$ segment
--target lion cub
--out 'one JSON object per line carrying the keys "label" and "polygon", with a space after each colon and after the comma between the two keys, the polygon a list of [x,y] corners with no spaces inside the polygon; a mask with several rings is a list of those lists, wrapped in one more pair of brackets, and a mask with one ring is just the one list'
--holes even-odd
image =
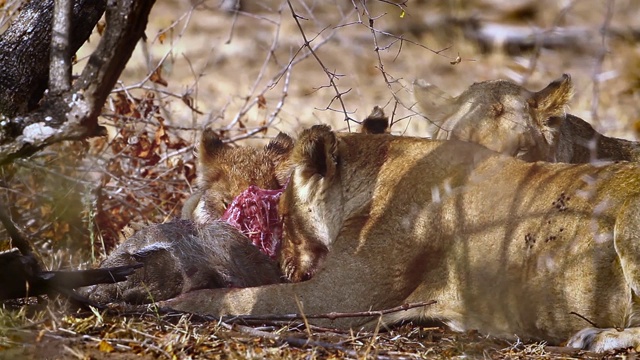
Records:
{"label": "lion cub", "polygon": [[220,218],[228,206],[235,197],[252,185],[265,189],[277,189],[282,188],[288,178],[290,169],[288,158],[294,144],[293,139],[284,133],[280,133],[263,148],[245,147],[235,147],[224,143],[212,129],[206,129],[203,133],[199,147],[199,155],[197,191],[185,202],[182,212],[182,219],[191,219],[200,224],[206,224]]}
{"label": "lion cub", "polygon": [[[234,147],[223,142],[212,129],[205,129],[202,135],[199,146],[198,183],[198,189],[185,203],[182,210],[182,218],[193,220],[199,224],[206,224],[221,217],[234,198],[251,185],[264,189],[279,189],[283,188],[289,177],[291,169],[290,154],[294,145],[294,140],[286,134],[281,132],[263,148],[243,147]],[[381,107],[375,106],[369,116],[362,121],[359,131],[362,133],[377,134],[388,132],[389,122]]]}
{"label": "lion cub", "polygon": [[640,145],[636,142],[604,136],[593,129],[591,125],[578,117],[564,113],[573,92],[570,75],[565,74],[540,91],[532,92],[512,82],[503,80],[487,81],[474,84],[457,97],[452,97],[434,85],[418,79],[414,83],[414,96],[421,114],[434,124],[434,139],[456,139],[478,143],[490,149],[529,161],[542,161],[576,163],[585,163],[601,160],[616,160],[636,161],[640,160]]}

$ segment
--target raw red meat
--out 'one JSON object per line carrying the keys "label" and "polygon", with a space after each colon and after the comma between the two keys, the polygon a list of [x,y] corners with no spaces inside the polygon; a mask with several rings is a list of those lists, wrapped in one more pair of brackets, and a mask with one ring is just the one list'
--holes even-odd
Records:
{"label": "raw red meat", "polygon": [[253,185],[236,197],[226,210],[220,220],[227,222],[235,227],[248,237],[252,242],[256,246],[264,253],[273,259],[275,259],[282,235],[282,223],[281,219],[278,215],[278,202],[284,189],[271,190],[263,189]]}

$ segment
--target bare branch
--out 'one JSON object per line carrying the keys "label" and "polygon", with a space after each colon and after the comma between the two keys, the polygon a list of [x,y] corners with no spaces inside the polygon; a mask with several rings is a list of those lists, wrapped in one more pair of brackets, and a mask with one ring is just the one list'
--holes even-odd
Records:
{"label": "bare branch", "polygon": [[334,73],[330,72],[316,53],[311,46],[311,43],[308,39],[300,23],[299,19],[303,18],[295,12],[291,3],[291,0],[286,0],[293,18],[296,23],[304,42],[303,47],[307,47],[311,53],[323,70],[327,76],[329,80],[330,86],[334,89],[336,94],[334,99],[338,99],[345,117],[343,120],[347,122],[347,126],[350,132],[350,124],[349,120],[352,120],[346,107],[343,100],[342,95],[343,95],[349,92],[349,90],[342,92],[338,89],[335,79],[338,76]]}
{"label": "bare branch", "polygon": [[615,0],[608,0],[606,12],[603,24],[601,28],[601,47],[593,71],[592,79],[593,83],[593,88],[591,106],[592,123],[598,124],[599,122],[598,110],[600,90],[599,86],[600,80],[600,75],[602,71],[602,66],[607,53],[609,52],[607,38],[609,31],[615,3]]}
{"label": "bare branch", "polygon": [[55,0],[51,42],[51,56],[49,72],[49,91],[55,96],[67,91],[71,88],[71,56],[69,40],[70,38],[71,20],[72,0]]}
{"label": "bare branch", "polygon": [[334,312],[322,314],[287,314],[279,315],[275,314],[263,315],[250,315],[226,316],[222,318],[223,321],[230,322],[248,320],[299,320],[303,318],[312,319],[327,319],[334,320],[339,318],[368,317],[380,316],[393,313],[404,311],[415,308],[429,306],[435,304],[435,300],[424,302],[420,302],[405,304],[395,307],[387,309],[373,311],[351,312],[346,313],[338,312]]}
{"label": "bare branch", "polygon": [[21,231],[16,227],[7,211],[8,207],[7,208],[5,203],[0,201],[0,221],[4,226],[7,232],[10,237],[12,242],[12,246],[16,247],[20,252],[23,256],[28,256],[33,254],[33,247],[29,241],[23,236]]}
{"label": "bare branch", "polygon": [[[537,36],[535,40],[534,49],[529,61],[529,65],[527,71],[519,82],[524,87],[528,86],[528,81],[535,71],[538,61],[540,57],[544,38],[543,36]],[[569,12],[575,5],[575,0],[572,0],[565,5],[555,17],[549,30],[545,31],[550,33],[557,29],[564,20]]]}
{"label": "bare branch", "polygon": [[[191,315],[205,321],[219,321],[227,323],[238,323],[258,321],[285,321],[302,320],[303,318],[312,319],[327,319],[334,320],[340,318],[367,317],[378,317],[389,314],[432,305],[437,303],[434,299],[430,301],[410,303],[386,309],[356,312],[333,312],[322,314],[276,314],[254,315],[230,315],[219,317],[193,314]],[[187,313],[164,307],[158,307],[157,304],[133,305],[127,305],[123,304],[122,307],[114,307],[112,310],[117,313],[134,314],[142,314],[150,312],[156,314],[171,315]]]}

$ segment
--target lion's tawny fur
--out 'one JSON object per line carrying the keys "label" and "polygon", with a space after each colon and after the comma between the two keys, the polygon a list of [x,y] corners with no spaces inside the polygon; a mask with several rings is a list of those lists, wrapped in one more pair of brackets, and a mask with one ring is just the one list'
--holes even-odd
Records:
{"label": "lion's tawny fur", "polygon": [[577,163],[584,163],[602,161],[636,161],[640,160],[640,145],[636,142],[609,137],[595,131],[590,124],[576,116],[564,113],[573,94],[571,78],[565,74],[540,91],[534,92],[512,82],[504,80],[495,80],[476,83],[455,98],[447,94],[436,86],[423,80],[415,80],[414,85],[414,94],[420,114],[432,122],[433,136],[437,139],[456,139],[478,143],[490,149],[529,161],[543,161]]}
{"label": "lion's tawny fur", "polygon": [[[285,231],[281,263],[290,279],[306,281],[244,289],[201,290],[167,301],[161,305],[194,312],[214,315],[237,314],[285,314],[303,311],[308,314],[378,310],[413,302],[436,300],[438,304],[382,316],[384,324],[404,320],[437,319],[457,330],[477,329],[483,333],[504,337],[561,343],[588,325],[574,311],[603,328],[627,328],[619,334],[628,335],[638,331],[640,308],[640,169],[636,163],[610,164],[606,166],[530,163],[495,153],[473,143],[363,134],[337,136],[325,126],[315,126],[301,134],[292,154],[293,175],[281,201]],[[583,331],[568,344],[599,351],[625,344],[600,329]],[[312,319],[312,323],[342,327],[376,326],[376,317],[368,318]]]}

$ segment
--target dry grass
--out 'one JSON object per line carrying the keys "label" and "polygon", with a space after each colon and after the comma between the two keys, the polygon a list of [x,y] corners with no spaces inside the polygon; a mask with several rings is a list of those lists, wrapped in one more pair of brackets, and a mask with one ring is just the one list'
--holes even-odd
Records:
{"label": "dry grass", "polygon": [[[43,262],[50,268],[90,267],[119,241],[119,234],[128,223],[160,222],[178,216],[182,201],[189,195],[195,172],[192,145],[203,126],[212,126],[232,142],[259,144],[283,130],[294,134],[309,124],[326,123],[344,131],[366,116],[374,105],[381,105],[394,122],[392,133],[427,136],[425,120],[414,115],[409,85],[414,78],[425,78],[456,95],[475,81],[504,78],[524,83],[535,91],[566,71],[572,75],[577,91],[570,110],[606,134],[635,139],[640,123],[640,55],[636,38],[626,37],[584,39],[588,46],[545,49],[508,54],[498,49],[488,52],[465,36],[462,26],[474,19],[539,27],[548,31],[558,26],[585,26],[597,29],[604,24],[620,30],[636,26],[640,7],[637,0],[617,0],[607,23],[607,4],[596,0],[559,2],[549,0],[508,2],[492,0],[434,2],[413,0],[405,7],[383,2],[292,0],[298,23],[284,0],[252,1],[246,12],[235,15],[220,10],[220,1],[159,0],[152,13],[145,43],[140,43],[104,110],[103,123],[109,128],[110,138],[57,146],[0,170],[0,193],[5,203],[12,204],[12,217],[34,239]],[[272,323],[261,326],[232,325],[179,316],[85,313],[74,313],[56,301],[23,307],[7,304],[0,311],[0,358],[112,358],[439,358],[462,357],[512,358],[567,358],[587,356],[537,344],[508,343],[472,333],[456,334],[445,330],[408,324],[385,332],[345,333]],[[79,72],[98,37],[98,33],[79,53],[75,73]],[[17,2],[11,1],[2,16],[11,16]],[[440,23],[443,18],[458,20]]]}
{"label": "dry grass", "polygon": [[58,358],[150,358],[173,359],[200,358],[263,358],[267,359],[350,358],[358,359],[477,358],[501,359],[508,358],[570,359],[575,358],[612,358],[624,354],[633,356],[633,353],[623,352],[603,354],[591,354],[566,348],[546,347],[542,344],[524,344],[518,341],[509,342],[480,335],[476,332],[456,333],[437,327],[427,327],[409,324],[396,327],[388,331],[352,332],[315,328],[307,332],[301,323],[268,321],[261,325],[207,321],[197,317],[183,314],[119,313],[80,312],[71,314],[58,310],[59,303],[27,314],[19,311],[3,310],[0,314],[0,358]]}

